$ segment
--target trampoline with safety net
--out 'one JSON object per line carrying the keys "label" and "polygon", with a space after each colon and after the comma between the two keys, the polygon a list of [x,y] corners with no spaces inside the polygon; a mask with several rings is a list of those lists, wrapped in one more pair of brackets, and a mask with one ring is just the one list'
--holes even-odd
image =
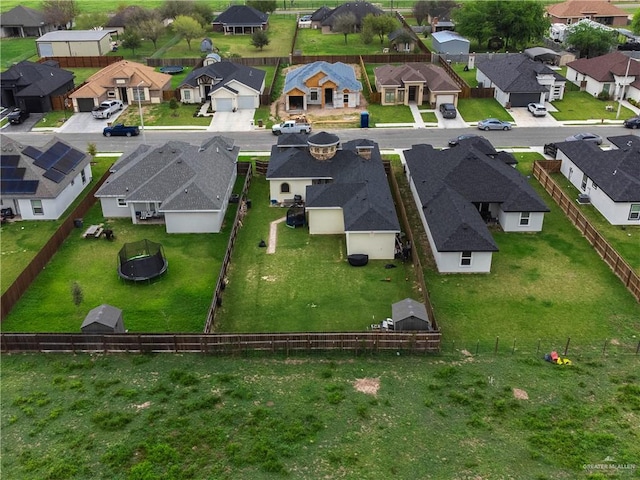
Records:
{"label": "trampoline with safety net", "polygon": [[125,244],[118,253],[118,274],[123,279],[136,282],[150,280],[160,276],[167,270],[168,262],[164,254],[163,248],[161,244],[144,239],[139,241]]}

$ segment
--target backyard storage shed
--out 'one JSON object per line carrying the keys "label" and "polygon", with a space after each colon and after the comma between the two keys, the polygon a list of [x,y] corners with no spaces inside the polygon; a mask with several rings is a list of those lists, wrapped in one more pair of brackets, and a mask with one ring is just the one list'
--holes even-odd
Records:
{"label": "backyard storage shed", "polygon": [[112,41],[111,34],[117,32],[114,30],[55,30],[47,33],[37,39],[36,44],[37,50],[39,57],[54,57],[59,56],[63,57],[70,56],[100,56],[105,55],[112,51]]}
{"label": "backyard storage shed", "polygon": [[455,32],[447,31],[440,31],[432,34],[432,41],[433,51],[437,53],[450,54],[468,54],[470,47],[470,41],[459,34]]}
{"label": "backyard storage shed", "polygon": [[122,310],[106,304],[103,304],[90,310],[82,324],[81,329],[83,333],[97,334],[104,333],[125,333],[122,314]]}
{"label": "backyard storage shed", "polygon": [[428,316],[425,305],[410,298],[407,298],[403,300],[392,304],[392,318],[394,327],[394,331],[423,330],[432,330],[433,328]]}

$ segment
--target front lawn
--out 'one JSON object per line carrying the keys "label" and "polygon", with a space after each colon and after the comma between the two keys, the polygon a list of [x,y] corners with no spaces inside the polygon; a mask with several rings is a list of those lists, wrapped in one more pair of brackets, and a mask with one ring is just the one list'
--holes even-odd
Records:
{"label": "front lawn", "polygon": [[373,126],[377,123],[413,123],[414,119],[409,107],[404,105],[390,106],[383,106],[379,104],[369,104],[366,108],[370,116],[369,118],[370,126]]}
{"label": "front lawn", "polygon": [[457,107],[460,114],[465,121],[470,122],[475,122],[487,118],[497,118],[501,120],[513,122],[514,121],[510,114],[493,98],[473,99],[465,99],[459,102]]}
{"label": "front lawn", "polygon": [[[194,113],[198,112],[200,108],[200,104],[185,104],[177,103],[178,108],[173,111],[170,107],[170,102],[165,101],[160,104],[152,104],[142,105],[144,124],[146,126],[183,126],[187,125],[200,126],[207,126],[211,123],[212,117],[194,117]],[[127,108],[118,118],[118,123],[123,123],[129,125],[140,125],[140,114],[138,108]]]}
{"label": "front lawn", "polygon": [[[583,120],[599,119],[608,120],[616,120],[618,107],[618,103],[613,101],[602,101],[583,91],[565,91],[563,100],[552,101],[552,105],[559,111],[550,113],[555,119],[560,121]],[[622,106],[619,119],[623,119],[635,116],[634,112]],[[606,110],[606,106],[612,106],[610,110]]]}

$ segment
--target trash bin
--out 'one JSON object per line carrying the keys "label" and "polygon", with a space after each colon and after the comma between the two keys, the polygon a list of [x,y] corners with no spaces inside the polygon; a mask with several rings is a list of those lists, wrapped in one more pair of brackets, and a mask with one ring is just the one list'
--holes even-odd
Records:
{"label": "trash bin", "polygon": [[246,205],[247,209],[250,209],[252,206],[252,201],[251,199],[247,199],[246,201]]}
{"label": "trash bin", "polygon": [[74,219],[74,227],[78,228],[82,228],[83,226],[83,219],[81,218],[78,218]]}
{"label": "trash bin", "polygon": [[363,128],[368,128],[369,126],[369,114],[367,111],[363,111],[362,113],[361,111],[360,127]]}
{"label": "trash bin", "polygon": [[263,119],[258,119],[258,127],[262,128],[263,126]]}

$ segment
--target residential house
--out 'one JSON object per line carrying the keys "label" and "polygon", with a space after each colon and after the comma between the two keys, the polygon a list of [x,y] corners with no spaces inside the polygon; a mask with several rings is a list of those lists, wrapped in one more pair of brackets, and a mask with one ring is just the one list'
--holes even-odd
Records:
{"label": "residential house", "polygon": [[218,233],[221,228],[237,174],[236,166],[239,149],[230,138],[216,136],[204,141],[201,145],[194,145],[179,141],[169,141],[161,146],[140,145],[132,152],[123,156],[112,167],[111,174],[94,195],[100,200],[103,216],[109,218],[114,217],[131,218],[133,224],[164,222],[167,233]]}
{"label": "residential house", "polygon": [[353,67],[340,62],[330,63],[323,61],[319,61],[304,65],[288,72],[285,78],[284,92],[285,96],[285,110],[307,110],[309,105],[315,105],[325,108],[359,107],[362,85],[357,79]]}
{"label": "residential house", "polygon": [[394,51],[405,53],[410,53],[417,47],[418,39],[416,35],[412,30],[408,30],[404,28],[399,28],[388,34],[389,43]]}
{"label": "residential house", "polygon": [[36,40],[36,44],[37,52],[39,57],[60,57],[83,56],[100,56],[105,55],[112,51],[112,34],[117,32],[109,30],[56,30],[44,34]]}
{"label": "residential house", "polygon": [[432,34],[432,48],[435,53],[456,55],[461,54],[468,54],[470,47],[470,41],[454,31],[443,30]]}
{"label": "residential house", "polygon": [[322,29],[322,22],[332,13],[332,9],[326,6],[322,6],[313,12],[310,19],[311,23],[310,28],[315,29]]}
{"label": "residential house", "polygon": [[200,103],[211,100],[211,106],[214,111],[232,111],[246,109],[254,109],[260,107],[260,95],[264,92],[266,71],[226,61],[218,61],[193,70],[178,87],[180,94],[180,100],[184,103]]}
{"label": "residential house", "polygon": [[370,259],[394,259],[396,252],[396,237],[401,231],[378,145],[374,141],[362,139],[349,141],[342,144],[336,135],[325,132],[321,132],[298,140],[290,136],[272,147],[267,174],[272,204],[281,204],[298,196],[304,204],[310,235],[334,234],[345,235],[347,255],[364,254]]}
{"label": "residential house", "polygon": [[144,9],[138,5],[129,5],[119,10],[114,14],[110,16],[104,26],[104,28],[110,31],[114,31],[118,35],[122,34],[136,17],[140,18],[141,16],[145,14]]}
{"label": "residential house", "polygon": [[548,5],[546,9],[547,16],[552,24],[558,23],[567,24],[572,24],[584,19],[591,20],[607,26],[627,26],[629,13],[608,1],[588,0],[570,0],[570,1]]}
{"label": "residential house", "polygon": [[0,134],[1,151],[0,155],[2,175],[0,193],[0,204],[2,208],[11,208],[14,214],[19,216],[24,220],[57,220],[76,199],[92,179],[90,156],[55,137],[43,146],[25,145]]}
{"label": "residential house", "polygon": [[419,105],[426,103],[436,107],[443,103],[452,103],[457,105],[458,95],[461,90],[458,86],[447,74],[442,67],[428,63],[408,63],[397,66],[385,65],[374,69],[376,90],[381,93],[381,105],[409,105],[409,103],[415,103]]}
{"label": "residential house", "polygon": [[544,64],[535,61],[523,54],[506,54],[502,55],[496,55],[491,58],[478,58],[476,62],[476,78],[479,85],[494,88],[494,97],[503,107],[526,107],[528,103],[543,103],[548,101],[561,100],[564,94],[566,79]]}
{"label": "residential house", "polygon": [[50,24],[46,20],[43,12],[25,6],[19,5],[1,14],[0,15],[0,37],[39,37],[46,33],[57,29],[56,25]]}
{"label": "residential house", "polygon": [[490,273],[492,256],[498,249],[488,225],[498,225],[506,232],[541,232],[545,212],[550,211],[530,184],[512,165],[514,160],[504,161],[512,155],[502,152],[497,152],[485,138],[477,137],[460,141],[457,146],[442,150],[434,149],[431,145],[421,144],[404,151],[407,178],[425,230],[439,273]]}
{"label": "residential house", "polygon": [[69,95],[75,112],[89,112],[103,101],[116,99],[122,101],[125,105],[139,102],[158,104],[163,101],[163,92],[171,89],[171,75],[158,72],[151,67],[138,63],[126,60],[122,60],[105,67],[88,78],[85,84]]}
{"label": "residential house", "polygon": [[51,111],[53,107],[51,98],[57,96],[65,94],[74,89],[74,73],[60,68],[49,63],[37,63],[26,61],[22,61],[11,66],[5,71],[0,73],[1,104],[6,107],[17,107],[32,113],[45,113]]}
{"label": "residential house", "polygon": [[212,23],[214,32],[222,32],[226,35],[241,35],[246,34],[251,35],[257,30],[267,30],[268,26],[268,15],[252,7],[244,5],[232,5],[214,19]]}
{"label": "residential house", "polygon": [[640,137],[634,134],[608,138],[615,148],[608,150],[603,150],[592,142],[581,141],[556,143],[557,148],[556,159],[561,160],[561,173],[584,195],[588,195],[588,201],[613,225],[640,225]]}
{"label": "residential house", "polygon": [[567,79],[595,97],[603,92],[613,99],[617,99],[622,92],[622,98],[630,98],[640,102],[640,60],[633,58],[631,54],[615,51],[598,57],[590,58],[582,58],[568,63],[566,74]]}
{"label": "residential house", "polygon": [[[324,10],[312,13],[312,29],[319,25],[323,34],[333,33],[333,26],[336,18],[349,13],[353,14],[356,21],[354,27],[354,31],[360,31],[362,26],[362,22],[365,17],[370,14],[375,15],[381,15],[385,13],[382,10],[369,2],[356,1],[344,3],[329,11]],[[315,19],[319,17],[324,17],[320,20]]]}

